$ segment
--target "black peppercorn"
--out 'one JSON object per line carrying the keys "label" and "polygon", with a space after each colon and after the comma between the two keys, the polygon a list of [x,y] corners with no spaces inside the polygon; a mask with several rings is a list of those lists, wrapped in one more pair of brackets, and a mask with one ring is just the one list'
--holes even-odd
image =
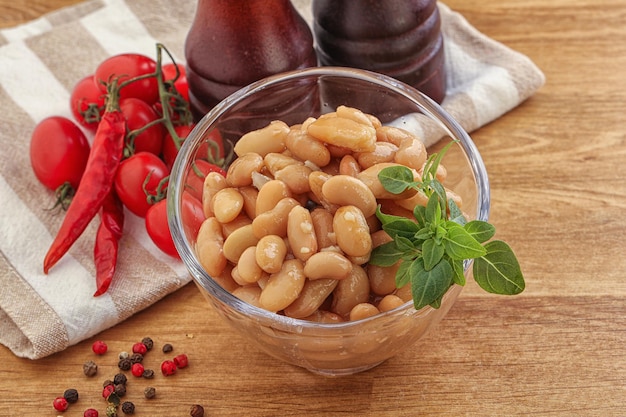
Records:
{"label": "black peppercorn", "polygon": [[122,359],[118,362],[118,366],[120,370],[127,371],[131,369],[132,363],[130,359],[128,358],[124,358],[126,359]]}
{"label": "black peppercorn", "polygon": [[69,404],[70,403],[76,403],[78,400],[78,391],[75,389],[68,389],[64,392],[63,396]]}
{"label": "black peppercorn", "polygon": [[142,375],[143,378],[150,379],[154,378],[154,371],[151,369],[145,369]]}
{"label": "black peppercorn", "polygon": [[152,349],[154,344],[153,340],[149,337],[146,337],[142,339],[141,343],[142,343],[146,346],[147,350],[151,350]]}
{"label": "black peppercorn", "polygon": [[204,415],[204,408],[200,405],[196,404],[192,406],[190,412],[190,416],[195,417],[203,417]]}
{"label": "black peppercorn", "polygon": [[154,387],[146,387],[144,390],[144,394],[145,398],[150,399],[154,398],[156,394],[156,391]]}
{"label": "black peppercorn", "polygon": [[165,344],[164,344],[162,349],[163,353],[168,353],[173,351],[173,346],[171,344],[167,343]]}
{"label": "black peppercorn", "polygon": [[123,385],[127,383],[127,379],[126,375],[122,373],[117,373],[119,374],[116,374],[113,381],[114,385],[122,384]]}
{"label": "black peppercorn", "polygon": [[127,401],[122,404],[122,412],[125,414],[134,414],[135,409],[135,405],[131,402]]}
{"label": "black peppercorn", "polygon": [[119,397],[121,397],[125,396],[126,392],[126,386],[123,384],[117,384],[114,386],[114,390],[115,394]]}
{"label": "black peppercorn", "polygon": [[143,355],[142,355],[138,353],[133,353],[130,357],[131,364],[140,363],[143,361]]}
{"label": "black peppercorn", "polygon": [[83,371],[86,376],[91,377],[96,375],[97,373],[98,367],[96,363],[92,361],[87,361],[83,366]]}

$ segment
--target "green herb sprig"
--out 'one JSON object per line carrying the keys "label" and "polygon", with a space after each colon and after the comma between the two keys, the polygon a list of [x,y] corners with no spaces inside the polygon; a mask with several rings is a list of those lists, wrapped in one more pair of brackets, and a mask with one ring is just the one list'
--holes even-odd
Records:
{"label": "green herb sprig", "polygon": [[431,154],[424,167],[421,181],[415,181],[411,170],[400,165],[382,169],[378,177],[385,189],[393,194],[399,194],[410,188],[425,194],[428,199],[427,206],[417,205],[412,212],[416,221],[403,217],[381,213],[379,205],[376,213],[383,229],[393,240],[374,249],[369,262],[382,267],[389,267],[400,262],[396,275],[396,287],[400,288],[410,283],[415,308],[420,309],[428,305],[438,308],[444,295],[453,284],[465,285],[464,267],[466,261],[473,259],[473,278],[481,288],[490,293],[512,295],[521,293],[526,286],[518,260],[508,244],[499,240],[490,240],[495,234],[495,227],[487,222],[478,220],[468,221],[454,201],[448,198],[444,187],[436,177],[438,167],[451,142],[439,153]]}

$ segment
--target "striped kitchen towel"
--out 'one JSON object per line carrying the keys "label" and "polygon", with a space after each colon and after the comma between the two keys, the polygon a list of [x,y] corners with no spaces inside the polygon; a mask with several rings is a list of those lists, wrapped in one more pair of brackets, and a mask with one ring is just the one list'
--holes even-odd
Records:
{"label": "striped kitchen towel", "polygon": [[[100,297],[92,297],[95,287],[93,258],[93,243],[97,222],[93,222],[64,258],[45,276],[42,270],[43,258],[62,220],[63,212],[49,209],[54,199],[53,194],[40,185],[31,170],[29,158],[30,133],[38,122],[51,115],[71,116],[68,103],[71,89],[77,81],[94,70],[99,62],[112,55],[125,52],[135,52],[154,57],[157,42],[163,43],[182,63],[184,40],[195,11],[196,1],[180,1],[174,9],[168,0],[90,0],[49,14],[21,26],[0,30],[0,195],[2,199],[0,206],[0,342],[18,356],[35,359],[60,351],[118,323],[150,305],[189,282],[190,278],[181,262],[160,253],[147,236],[142,219],[127,212],[124,238],[121,242],[118,272],[108,292]],[[440,3],[448,76],[448,91],[443,106],[470,132],[498,118],[533,94],[544,82],[543,74],[528,58],[481,34],[460,15]],[[293,0],[294,4],[310,24],[311,20],[310,0]]]}

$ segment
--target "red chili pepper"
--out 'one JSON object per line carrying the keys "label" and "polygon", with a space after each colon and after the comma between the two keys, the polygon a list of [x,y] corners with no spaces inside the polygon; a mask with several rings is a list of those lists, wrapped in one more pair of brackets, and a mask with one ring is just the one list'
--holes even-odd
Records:
{"label": "red chili pepper", "polygon": [[115,174],[123,155],[124,139],[126,128],[125,118],[119,109],[119,95],[117,83],[111,82],[105,112],[98,126],[84,173],[61,226],[44,259],[43,269],[45,274],[64,255],[83,232],[92,219],[96,216],[112,187]]}
{"label": "red chili pepper", "polygon": [[112,190],[104,201],[102,207],[100,224],[96,236],[94,251],[94,261],[96,268],[96,282],[97,288],[94,297],[104,294],[108,289],[111,283],[116,270],[119,242],[122,236],[124,220],[124,212],[122,202]]}

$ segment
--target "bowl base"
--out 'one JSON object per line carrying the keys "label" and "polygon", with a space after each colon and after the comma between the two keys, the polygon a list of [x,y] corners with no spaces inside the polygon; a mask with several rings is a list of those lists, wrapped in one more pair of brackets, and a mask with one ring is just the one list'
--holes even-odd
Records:
{"label": "bowl base", "polygon": [[383,363],[384,360],[379,362],[358,367],[341,369],[327,369],[309,368],[305,368],[310,372],[319,375],[327,377],[338,377],[347,376],[355,374],[369,370]]}

